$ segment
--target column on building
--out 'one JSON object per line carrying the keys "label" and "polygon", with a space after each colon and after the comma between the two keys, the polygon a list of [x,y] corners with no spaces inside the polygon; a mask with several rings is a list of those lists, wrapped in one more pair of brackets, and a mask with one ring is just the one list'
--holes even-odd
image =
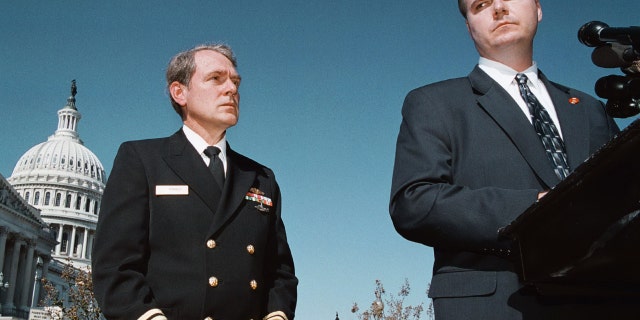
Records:
{"label": "column on building", "polygon": [[4,262],[6,251],[6,244],[9,231],[6,227],[0,227],[0,272],[2,272],[4,277],[4,269],[3,271]]}
{"label": "column on building", "polygon": [[[3,279],[5,275],[4,270],[4,264],[6,252],[6,244],[9,231],[6,227],[0,227],[0,272],[2,273]],[[4,280],[0,282],[0,288],[2,288],[4,281]],[[0,312],[2,309],[2,301],[0,301]]]}
{"label": "column on building", "polygon": [[12,311],[15,309],[14,299],[17,287],[19,284],[19,282],[15,281],[18,273],[19,262],[21,248],[24,244],[24,240],[18,235],[14,238],[13,249],[11,259],[10,270],[8,278],[5,274],[5,282],[9,280],[10,285],[7,289],[7,294],[5,299],[5,303],[3,306],[3,310]]}
{"label": "column on building", "polygon": [[50,256],[46,253],[39,253],[39,256],[42,262],[41,271],[40,277],[37,277],[37,272],[35,279],[33,299],[30,305],[39,306],[41,301],[45,298],[46,294],[45,290],[43,288],[42,279],[48,279],[49,265],[51,261]]}
{"label": "column on building", "polygon": [[68,255],[69,257],[73,257],[73,254],[75,246],[75,240],[77,227],[76,226],[72,226],[72,233],[70,238],[67,243],[71,244],[67,246],[68,251]]}
{"label": "column on building", "polygon": [[62,240],[63,232],[63,225],[61,224],[59,224],[59,228],[57,237],[57,241],[58,243],[55,248],[55,254],[59,256],[61,253]]}
{"label": "column on building", "polygon": [[83,242],[82,246],[81,259],[87,259],[87,254],[86,256],[87,250],[89,232],[89,229],[85,227],[84,230],[84,235]]}
{"label": "column on building", "polygon": [[24,263],[25,263],[24,273],[22,281],[22,289],[18,307],[22,310],[28,311],[30,307],[29,303],[29,299],[31,291],[33,278],[33,273],[32,271],[35,254],[34,256],[35,251],[36,241],[32,239],[26,240],[27,250]]}
{"label": "column on building", "polygon": [[89,229],[89,238],[87,246],[87,251],[86,259],[91,260],[92,258],[92,252],[94,244],[95,238],[95,230]]}

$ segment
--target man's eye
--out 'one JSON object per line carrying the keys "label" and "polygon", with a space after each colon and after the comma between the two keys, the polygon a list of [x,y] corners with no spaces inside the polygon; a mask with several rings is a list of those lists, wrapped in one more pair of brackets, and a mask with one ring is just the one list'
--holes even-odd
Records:
{"label": "man's eye", "polygon": [[483,1],[485,2],[481,2],[477,4],[475,8],[476,10],[480,10],[488,6],[489,4],[489,2],[487,1]]}

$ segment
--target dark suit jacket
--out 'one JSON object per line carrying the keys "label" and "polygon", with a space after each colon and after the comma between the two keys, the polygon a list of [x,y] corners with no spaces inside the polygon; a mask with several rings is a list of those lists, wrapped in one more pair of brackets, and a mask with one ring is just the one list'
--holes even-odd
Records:
{"label": "dark suit jacket", "polygon": [[[118,152],[102,199],[92,263],[96,298],[108,319],[135,319],[150,309],[160,308],[169,319],[202,319],[209,316],[215,319],[260,319],[271,312],[279,310],[285,313],[289,319],[293,319],[296,302],[297,279],[281,216],[280,190],[271,170],[229,149],[227,153],[228,167],[224,189],[221,196],[214,196],[217,185],[202,159],[181,131],[167,138],[122,143]],[[252,187],[261,191],[273,201],[268,212],[257,210],[257,201],[244,198]],[[156,186],[182,186],[170,192],[158,191]]]}
{"label": "dark suit jacket", "polygon": [[[510,257],[511,242],[498,237],[498,229],[510,223],[537,199],[538,192],[550,189],[559,182],[532,125],[510,95],[477,66],[468,77],[448,80],[412,90],[406,97],[402,111],[403,118],[398,138],[391,193],[390,212],[396,230],[405,238],[434,248],[435,263],[429,295],[433,298],[474,298],[466,300],[459,299],[451,309],[439,309],[436,302],[436,315],[460,319],[483,308],[497,312],[486,319],[517,319],[500,310],[506,309],[507,298],[520,287],[515,273],[515,264]],[[606,114],[602,103],[584,93],[553,83],[540,74],[556,108],[571,168],[575,168],[619,131],[616,125]],[[579,98],[578,104],[570,104],[570,98]],[[474,319],[485,319],[479,312]]]}

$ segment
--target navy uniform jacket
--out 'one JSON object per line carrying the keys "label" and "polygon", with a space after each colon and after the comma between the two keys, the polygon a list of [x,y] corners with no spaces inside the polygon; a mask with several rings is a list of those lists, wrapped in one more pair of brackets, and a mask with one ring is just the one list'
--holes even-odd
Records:
{"label": "navy uniform jacket", "polygon": [[[516,271],[516,260],[509,256],[512,243],[499,237],[497,230],[507,225],[536,201],[538,192],[550,189],[559,182],[532,125],[513,99],[503,88],[477,66],[467,77],[443,81],[413,90],[406,97],[402,111],[403,118],[398,137],[391,192],[390,213],[396,230],[407,239],[433,247],[435,260],[429,296],[433,298],[437,319],[541,319],[545,317],[529,317],[550,308],[542,307],[537,298],[518,294],[521,288]],[[612,118],[606,115],[603,104],[589,95],[551,82],[540,72],[540,78],[544,83],[554,104],[560,122],[570,166],[573,170],[619,131]]]}
{"label": "navy uniform jacket", "polygon": [[151,309],[161,309],[169,320],[203,319],[209,317],[219,320],[260,319],[273,312],[281,311],[291,320],[295,314],[297,279],[281,216],[280,190],[271,170],[229,149],[227,153],[228,169],[222,196],[214,197],[217,185],[201,157],[180,130],[172,137],[123,143],[118,152],[102,200],[92,261],[95,295],[107,319],[136,319]]}

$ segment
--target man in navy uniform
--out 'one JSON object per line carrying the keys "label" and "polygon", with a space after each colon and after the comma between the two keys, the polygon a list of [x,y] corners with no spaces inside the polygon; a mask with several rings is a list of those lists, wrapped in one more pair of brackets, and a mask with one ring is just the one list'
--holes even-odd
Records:
{"label": "man in navy uniform", "polygon": [[170,137],[123,143],[118,152],[102,200],[92,263],[95,292],[99,305],[108,319],[176,319],[248,319],[293,320],[296,303],[298,282],[282,219],[280,190],[270,169],[237,153],[227,145],[225,130],[237,123],[239,114],[239,92],[240,78],[233,53],[227,45],[204,45],[177,54],[171,61],[167,71],[168,90],[173,107],[183,120],[183,127]]}

